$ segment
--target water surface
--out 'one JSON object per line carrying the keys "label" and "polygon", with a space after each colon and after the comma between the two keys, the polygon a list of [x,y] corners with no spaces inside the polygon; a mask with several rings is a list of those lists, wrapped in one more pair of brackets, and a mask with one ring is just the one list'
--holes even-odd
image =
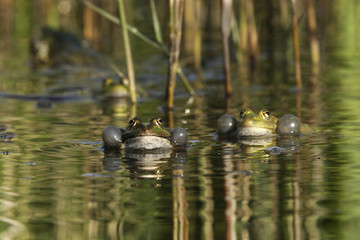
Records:
{"label": "water surface", "polygon": [[[359,234],[360,168],[359,92],[358,43],[343,40],[355,35],[355,28],[348,24],[354,17],[348,19],[337,19],[333,24],[340,32],[329,31],[324,39],[323,60],[317,86],[305,85],[303,91],[295,91],[291,59],[284,65],[280,64],[288,50],[274,49],[282,57],[274,57],[275,61],[270,64],[264,54],[258,72],[251,74],[247,66],[240,69],[233,65],[233,95],[228,109],[238,118],[241,107],[249,106],[257,110],[267,108],[278,117],[290,112],[317,128],[319,132],[284,142],[279,139],[269,139],[255,145],[238,141],[219,141],[216,136],[216,121],[226,110],[223,90],[221,43],[208,42],[211,49],[204,61],[202,80],[190,67],[185,70],[198,93],[194,98],[190,98],[179,81],[174,111],[170,113],[163,110],[163,93],[166,77],[166,58],[161,54],[150,51],[147,47],[137,48],[135,55],[144,58],[137,64],[139,84],[147,92],[139,96],[139,103],[133,107],[125,101],[103,101],[92,97],[91,91],[99,83],[86,77],[90,70],[82,68],[61,72],[31,71],[27,47],[29,32],[22,38],[15,39],[11,48],[3,49],[0,67],[0,92],[25,96],[30,94],[47,95],[56,88],[69,87],[77,98],[65,98],[58,102],[44,99],[11,98],[4,96],[0,99],[1,114],[0,151],[0,238],[31,239],[267,239],[356,239]],[[131,154],[123,152],[105,154],[102,148],[101,135],[103,128],[109,125],[125,127],[134,114],[146,121],[155,116],[163,117],[168,126],[184,127],[189,133],[189,143],[186,152],[172,152]],[[267,153],[263,150],[274,145],[286,147],[287,151],[278,155]],[[306,62],[303,68],[303,78],[306,83],[312,75]],[[109,71],[98,70],[90,74],[93,79]],[[121,65],[122,59],[115,53],[114,59]],[[248,86],[239,80],[249,80]],[[310,57],[305,53],[304,62]]]}

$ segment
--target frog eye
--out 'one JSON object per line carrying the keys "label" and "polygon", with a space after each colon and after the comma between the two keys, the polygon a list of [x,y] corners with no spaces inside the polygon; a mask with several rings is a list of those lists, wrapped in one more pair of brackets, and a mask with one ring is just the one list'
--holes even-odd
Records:
{"label": "frog eye", "polygon": [[253,111],[249,108],[244,108],[246,109],[242,109],[240,112],[240,118],[244,118],[248,116],[253,114]]}
{"label": "frog eye", "polygon": [[132,118],[129,122],[129,126],[132,127],[136,126],[140,121],[139,119],[135,117],[136,118]]}
{"label": "frog eye", "polygon": [[240,117],[243,118],[246,111],[246,109],[242,109],[240,112]]}
{"label": "frog eye", "polygon": [[111,78],[106,78],[104,81],[104,85],[107,86],[109,86],[114,83],[114,80]]}
{"label": "frog eye", "polygon": [[269,119],[271,114],[270,113],[268,110],[262,110],[262,115],[265,119]]}
{"label": "frog eye", "polygon": [[151,122],[155,125],[159,126],[159,127],[163,125],[163,120],[161,118],[157,117],[153,118]]}

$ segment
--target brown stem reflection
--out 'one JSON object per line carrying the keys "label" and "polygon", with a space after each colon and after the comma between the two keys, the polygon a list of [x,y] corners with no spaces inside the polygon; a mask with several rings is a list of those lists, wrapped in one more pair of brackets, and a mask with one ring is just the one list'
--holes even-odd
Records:
{"label": "brown stem reflection", "polygon": [[237,221],[236,212],[236,205],[235,188],[236,190],[235,183],[235,178],[234,180],[235,175],[230,173],[234,171],[234,165],[231,156],[234,155],[228,151],[232,151],[228,148],[226,155],[225,153],[223,158],[224,162],[224,171],[227,173],[224,178],[224,182],[225,196],[224,196],[226,203],[225,216],[227,225],[226,230],[226,239],[236,239],[236,219]]}
{"label": "brown stem reflection", "polygon": [[186,193],[184,183],[183,174],[184,174],[182,169],[178,169],[173,171],[173,177],[174,175],[173,182],[173,226],[174,224],[173,231],[173,239],[176,240],[184,240],[188,239],[188,226],[189,224],[187,218],[185,214],[187,206],[186,199]]}
{"label": "brown stem reflection", "polygon": [[[241,220],[241,225],[244,226],[248,224],[251,215],[251,211],[249,206],[250,192],[250,177],[245,175],[239,174],[239,172],[243,170],[243,166],[244,167],[240,161],[236,164],[234,164],[234,145],[226,144],[222,147],[223,151],[224,172],[226,173],[224,180],[224,190],[225,194],[224,198],[226,203],[225,215],[226,223],[226,239],[236,239],[240,236],[237,236],[237,224],[239,217]],[[241,239],[249,239],[249,233],[248,228],[244,227],[241,230]],[[240,209],[238,209],[238,201],[241,201]],[[237,214],[241,212],[241,215]]]}
{"label": "brown stem reflection", "polygon": [[[213,228],[214,220],[214,191],[212,187],[214,182],[210,176],[214,174],[210,160],[207,158],[201,158],[199,162],[200,166],[199,170],[201,173],[200,181],[202,186],[203,191],[201,194],[201,198],[204,203],[204,207],[201,211],[201,215],[204,220],[203,229],[202,231],[205,237],[204,239],[210,239],[208,240],[214,239],[214,232]],[[207,149],[204,149],[200,152],[204,152],[204,156]]]}
{"label": "brown stem reflection", "polygon": [[300,213],[301,208],[300,203],[301,200],[300,195],[300,189],[299,184],[300,178],[298,175],[298,171],[301,167],[299,163],[300,159],[300,158],[299,154],[298,156],[297,154],[295,162],[295,167],[293,181],[293,231],[293,239],[296,240],[300,240],[301,238],[301,217]]}

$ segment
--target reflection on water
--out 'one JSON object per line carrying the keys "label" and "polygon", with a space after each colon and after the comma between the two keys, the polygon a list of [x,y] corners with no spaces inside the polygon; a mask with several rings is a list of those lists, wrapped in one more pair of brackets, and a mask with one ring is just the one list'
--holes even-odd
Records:
{"label": "reflection on water", "polygon": [[[157,239],[188,238],[218,239],[222,237],[252,239],[304,238],[317,239],[332,236],[341,237],[349,231],[357,232],[348,223],[355,223],[358,216],[357,205],[357,190],[359,165],[357,161],[358,151],[356,147],[360,135],[355,131],[358,119],[348,119],[333,112],[327,113],[335,116],[322,123],[326,128],[318,133],[309,136],[287,139],[264,139],[260,142],[215,140],[211,133],[215,131],[219,108],[207,112],[208,116],[202,116],[195,105],[187,107],[191,114],[183,114],[180,108],[174,124],[188,129],[190,142],[186,152],[123,152],[103,153],[100,142],[102,129],[111,124],[126,126],[129,118],[105,115],[101,105],[93,102],[80,102],[57,104],[45,111],[36,107],[33,102],[7,99],[2,99],[4,115],[2,121],[6,127],[2,133],[12,132],[17,135],[11,139],[0,142],[1,150],[9,154],[1,156],[1,199],[3,206],[2,233],[8,236],[17,236],[21,239],[70,238],[74,236],[102,239],[141,239],[149,237]],[[144,118],[163,114],[155,104],[152,110],[137,108]],[[263,151],[270,146],[276,146],[286,149],[280,155]]]}
{"label": "reflection on water", "polygon": [[[287,50],[274,45],[272,61],[261,62],[257,73],[250,74],[244,66],[237,72],[233,71],[234,94],[227,102],[223,99],[222,64],[218,59],[217,52],[204,53],[203,81],[193,81],[199,94],[188,101],[180,83],[175,112],[168,114],[161,107],[165,75],[162,68],[164,58],[136,42],[136,56],[141,56],[137,66],[143,72],[138,83],[148,95],[142,95],[137,106],[130,106],[126,99],[104,99],[93,94],[101,85],[100,77],[109,74],[112,70],[81,66],[66,66],[34,72],[30,68],[26,42],[37,25],[42,25],[45,18],[43,9],[35,19],[34,29],[26,25],[21,28],[2,28],[1,42],[0,69],[0,146],[0,239],[247,239],[357,239],[359,235],[360,133],[359,62],[357,34],[358,23],[355,1],[336,1],[331,25],[323,29],[323,61],[320,76],[310,76],[311,72],[305,64],[303,71],[304,78],[315,78],[315,86],[307,86],[301,91],[293,91],[290,75],[292,62],[280,65]],[[147,152],[103,152],[101,141],[102,130],[108,125],[125,126],[134,115],[147,119],[160,115],[172,127],[184,127],[190,136],[187,151]],[[237,139],[216,139],[215,135],[217,118],[225,112],[225,105],[234,116],[238,117],[241,108],[250,106],[256,109],[267,108],[279,117],[287,113],[295,114],[305,122],[318,127],[320,131],[308,136],[285,138]],[[95,37],[100,47],[99,25],[95,27],[85,26],[85,35]],[[114,57],[122,64],[116,41],[106,45],[103,50],[114,53]],[[28,20],[29,15],[16,13],[17,20]],[[36,6],[21,0],[26,11]],[[107,25],[106,32],[118,36],[118,32]],[[237,79],[246,79],[248,85],[238,84]],[[92,13],[86,12],[86,19],[96,18]],[[104,8],[112,9],[112,5],[103,3]],[[261,39],[271,46],[271,39]],[[69,23],[71,18],[67,16],[63,21]],[[191,75],[190,68],[185,73]],[[213,47],[219,49],[219,44]]]}

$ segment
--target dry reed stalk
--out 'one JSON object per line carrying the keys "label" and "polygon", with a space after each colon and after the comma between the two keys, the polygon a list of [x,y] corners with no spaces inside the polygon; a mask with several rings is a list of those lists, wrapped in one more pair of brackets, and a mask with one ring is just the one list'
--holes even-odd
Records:
{"label": "dry reed stalk", "polygon": [[239,22],[238,31],[233,31],[233,35],[237,32],[239,33],[237,59],[241,62],[245,61],[250,63],[251,69],[253,71],[255,70],[257,62],[258,62],[259,54],[258,36],[254,12],[254,4],[252,0],[240,0],[240,15]]}
{"label": "dry reed stalk", "polygon": [[[310,46],[311,50],[312,68],[313,74],[317,74],[319,70],[320,55],[319,44],[316,32],[317,32],[317,28],[315,12],[313,0],[307,0],[307,8],[308,24],[310,35]],[[313,78],[311,79],[315,79],[317,78]]]}
{"label": "dry reed stalk", "polygon": [[[152,40],[145,35],[137,28],[127,23],[126,24],[127,31],[133,34],[148,44],[162,51],[167,52],[167,51],[166,47],[162,44]],[[122,24],[120,19],[119,18],[114,16],[106,11],[98,7],[92,3],[88,1],[82,1],[82,3],[107,19],[114,23],[118,25]]]}
{"label": "dry reed stalk", "polygon": [[237,56],[238,60],[242,61],[244,60],[244,56],[247,52],[248,47],[248,27],[247,20],[248,18],[246,6],[247,6],[247,0],[241,0],[240,3],[240,9],[239,28],[239,33],[240,35],[239,40],[240,42],[239,46],[239,51],[237,54]]}
{"label": "dry reed stalk", "polygon": [[166,90],[166,103],[168,109],[173,109],[174,103],[174,93],[176,82],[176,77],[178,66],[180,50],[181,35],[182,27],[182,23],[184,8],[184,0],[170,0],[169,4],[170,12],[169,24],[170,28],[170,46],[169,57],[168,76]]}
{"label": "dry reed stalk", "polygon": [[202,2],[199,0],[197,0],[195,3],[195,22],[196,28],[195,26],[194,47],[194,65],[197,70],[200,70],[201,68],[202,56],[202,41],[201,22]]}
{"label": "dry reed stalk", "polygon": [[[137,28],[127,23],[125,23],[127,30],[148,44],[169,55],[169,52],[165,44],[163,43],[161,33],[160,26],[159,24],[154,2],[151,3],[151,8],[153,19],[155,35],[157,40],[155,41],[151,39],[144,34]],[[104,17],[109,20],[116,24],[121,25],[121,19],[116,17],[104,10],[98,7],[92,3],[88,1],[82,1],[85,5]],[[182,74],[181,66],[178,64],[177,72],[180,76],[181,79],[184,84],[190,95],[196,95],[192,87],[184,74]]]}
{"label": "dry reed stalk", "polygon": [[160,25],[157,12],[156,10],[156,6],[154,2],[154,0],[150,0],[151,9],[153,22],[155,36],[156,40],[159,44],[163,44],[163,41],[161,31]]}
{"label": "dry reed stalk", "polygon": [[126,20],[125,11],[124,9],[123,0],[118,0],[119,13],[121,22],[122,30],[124,45],[126,59],[127,71],[129,81],[129,85],[131,101],[132,103],[136,103],[136,95],[135,76],[134,71],[133,62],[130,44],[127,27]]}
{"label": "dry reed stalk", "polygon": [[258,36],[255,19],[254,8],[253,4],[254,6],[253,0],[248,0],[246,8],[248,13],[248,21],[247,19],[249,32],[248,34],[249,38],[250,50],[250,61],[252,68],[253,71],[258,61],[259,55]]}
{"label": "dry reed stalk", "polygon": [[201,0],[193,0],[185,2],[184,23],[184,38],[185,36],[184,43],[185,41],[184,47],[184,51],[186,51],[188,55],[192,56],[192,62],[194,65],[195,69],[199,71],[201,69],[202,53],[201,55],[202,45],[201,20],[202,6]]}
{"label": "dry reed stalk", "polygon": [[296,9],[296,0],[290,0],[291,2],[292,17],[293,33],[294,56],[295,66],[295,75],[297,88],[300,89],[302,88],[301,72],[300,53],[299,49],[298,32],[297,20]]}
{"label": "dry reed stalk", "polygon": [[223,45],[224,55],[224,59],[225,65],[224,63],[225,79],[225,92],[226,96],[230,96],[232,92],[231,83],[230,63],[229,42],[229,36],[231,31],[231,27],[232,5],[232,0],[222,0],[222,14],[221,19],[222,33]]}
{"label": "dry reed stalk", "polygon": [[284,30],[288,28],[288,9],[287,0],[280,0],[280,19],[281,25],[283,29]]}

